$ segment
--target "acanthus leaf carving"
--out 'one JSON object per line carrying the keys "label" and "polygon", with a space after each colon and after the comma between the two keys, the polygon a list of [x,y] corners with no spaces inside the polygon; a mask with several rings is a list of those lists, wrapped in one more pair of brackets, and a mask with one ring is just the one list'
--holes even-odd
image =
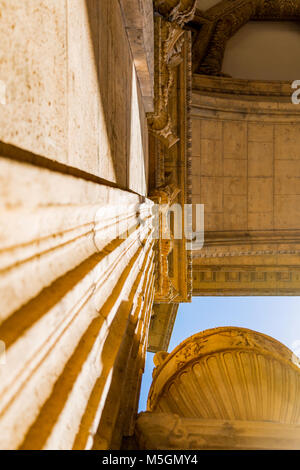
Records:
{"label": "acanthus leaf carving", "polygon": [[168,212],[181,190],[173,184],[170,184],[156,189],[151,192],[150,197],[155,203],[159,209],[158,214],[159,231],[157,243],[155,248],[156,252],[156,301],[168,299],[170,302],[177,298],[178,293],[173,285],[169,275],[169,268],[168,257],[173,249],[173,235],[170,230],[168,224]]}
{"label": "acanthus leaf carving", "polygon": [[155,94],[154,113],[148,113],[148,120],[149,130],[155,134],[163,143],[168,149],[178,142],[179,138],[174,129],[174,125],[171,118],[168,108],[169,104],[169,97],[175,82],[175,68],[182,62],[182,48],[184,41],[184,30],[175,24],[165,21],[161,18],[155,18]]}
{"label": "acanthus leaf carving", "polygon": [[196,0],[154,0],[154,9],[163,16],[170,21],[178,23],[180,26],[192,20],[194,16],[196,9]]}

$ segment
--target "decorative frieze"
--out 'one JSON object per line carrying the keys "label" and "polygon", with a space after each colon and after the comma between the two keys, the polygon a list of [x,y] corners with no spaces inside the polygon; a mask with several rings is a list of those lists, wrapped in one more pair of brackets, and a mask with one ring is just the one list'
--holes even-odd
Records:
{"label": "decorative frieze", "polygon": [[152,413],[146,412],[139,415],[136,428],[136,438],[139,444],[140,450],[230,450],[298,450],[300,445],[299,430],[299,425],[290,425],[279,423],[242,421],[234,420],[216,420],[185,418],[179,417],[178,415],[169,413]]}
{"label": "decorative frieze", "polygon": [[[191,124],[190,120],[191,104],[191,38],[190,33],[184,30],[175,22],[166,21],[160,16],[155,18],[155,112],[148,115],[148,120],[150,135],[150,165],[153,169],[150,178],[150,196],[156,204],[161,206],[159,219],[160,221],[159,236],[156,243],[156,292],[155,301],[160,302],[177,302],[189,300],[191,296],[191,260],[186,248],[186,241],[184,235],[179,239],[172,239],[172,234],[166,236],[169,213],[173,206],[179,205],[183,214],[185,204],[190,203],[191,184],[190,180],[191,174]],[[183,235],[185,229],[184,222],[182,228]],[[167,9],[159,12],[165,14]]]}
{"label": "decorative frieze", "polygon": [[243,265],[236,263],[232,265],[223,265],[211,264],[216,261],[212,259],[209,266],[193,265],[193,295],[198,296],[213,296],[238,295],[242,296],[257,295],[299,295],[300,291],[300,266],[268,265],[263,266],[247,265]]}

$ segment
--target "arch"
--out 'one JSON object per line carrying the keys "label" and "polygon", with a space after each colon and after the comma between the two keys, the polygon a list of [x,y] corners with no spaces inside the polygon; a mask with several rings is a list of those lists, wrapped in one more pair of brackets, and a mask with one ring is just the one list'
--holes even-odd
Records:
{"label": "arch", "polygon": [[[230,2],[227,0],[223,0],[219,4],[208,11],[204,18],[197,13],[195,19],[198,24],[209,24],[209,28],[202,28],[209,33],[209,39],[206,38],[206,47],[200,55],[195,51],[193,56],[194,66],[194,72],[206,75],[223,75],[221,71],[224,54],[227,42],[241,27],[251,20],[271,20],[282,21],[286,20],[293,21],[300,19],[300,0],[235,0]],[[194,44],[196,49],[198,41],[203,41],[203,37],[201,31]]]}

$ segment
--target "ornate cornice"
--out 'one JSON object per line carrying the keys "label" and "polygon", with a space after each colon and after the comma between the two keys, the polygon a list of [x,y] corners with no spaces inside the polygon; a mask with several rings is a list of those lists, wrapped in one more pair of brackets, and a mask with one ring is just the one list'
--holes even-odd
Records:
{"label": "ornate cornice", "polygon": [[175,69],[182,61],[182,48],[184,40],[184,31],[178,25],[165,21],[159,17],[155,17],[155,92],[154,113],[148,113],[148,120],[149,130],[153,133],[169,148],[173,146],[180,139],[176,132],[175,127],[168,109],[169,105],[169,100],[170,94],[174,85],[175,75]]}
{"label": "ornate cornice", "polygon": [[[150,160],[152,164],[152,173],[150,177],[150,196],[155,203],[162,206],[159,216],[162,222],[159,236],[155,245],[157,265],[156,278],[156,291],[155,298],[156,302],[173,302],[190,301],[192,293],[192,262],[190,254],[186,251],[186,240],[184,235],[180,240],[162,236],[166,226],[166,214],[174,202],[184,209],[184,204],[191,203],[191,89],[192,85],[191,64],[191,33],[181,26],[190,19],[195,7],[195,2],[186,1],[155,2],[158,13],[155,17],[155,111],[147,115],[148,120],[150,149]],[[186,233],[185,222],[181,233]]]}
{"label": "ornate cornice", "polygon": [[238,7],[234,9],[223,17],[217,20],[214,29],[213,37],[210,42],[208,50],[203,61],[197,71],[198,73],[210,75],[224,75],[221,71],[222,64],[227,41],[245,24],[251,19],[255,12],[256,0],[249,0]]}
{"label": "ornate cornice", "polygon": [[180,138],[177,132],[175,124],[172,120],[169,110],[169,101],[174,85],[176,67],[183,61],[183,48],[185,41],[185,33],[183,26],[193,18],[196,7],[196,0],[154,0],[154,9],[166,19],[160,17],[155,17],[155,103],[154,112],[148,114],[148,118],[149,130],[155,134],[168,148],[172,147]]}
{"label": "ornate cornice", "polygon": [[241,27],[251,20],[299,20],[300,16],[300,0],[224,0],[217,5],[206,12],[202,13],[197,9],[191,26],[195,31],[193,58],[193,69],[195,73],[219,76],[223,75],[221,71],[224,54],[227,42]]}

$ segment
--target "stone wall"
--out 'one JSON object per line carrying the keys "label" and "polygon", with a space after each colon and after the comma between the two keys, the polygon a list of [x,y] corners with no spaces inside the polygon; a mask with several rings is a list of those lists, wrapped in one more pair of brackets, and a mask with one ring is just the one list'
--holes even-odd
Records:
{"label": "stone wall", "polygon": [[300,171],[300,121],[297,106],[287,103],[253,100],[241,100],[239,96],[222,98],[202,97],[195,94],[194,100],[193,123],[193,202],[205,204],[205,228],[207,232],[239,230],[243,231],[300,229],[299,209],[300,205],[299,183]]}
{"label": "stone wall", "polygon": [[[5,449],[62,449],[119,448],[123,436],[133,432],[133,420],[137,409],[140,383],[147,345],[149,323],[154,293],[154,271],[152,231],[152,202],[146,198],[148,157],[145,106],[151,106],[151,59],[148,72],[135,67],[137,61],[121,5],[117,0],[57,0],[18,2],[0,0],[1,26],[0,78],[2,87],[0,118],[0,339],[5,344],[5,363],[0,365],[0,448]],[[136,28],[152,27],[148,1],[136,3],[149,9],[134,9],[140,21]],[[151,54],[151,40],[145,49],[144,65]]]}
{"label": "stone wall", "polygon": [[300,173],[300,116],[298,107],[291,103],[291,88],[289,83],[250,81],[194,75],[192,158],[192,191],[194,204],[204,204],[205,245],[202,250],[193,253],[193,275],[194,295],[298,295],[300,291],[299,261],[300,245],[299,179]]}
{"label": "stone wall", "polygon": [[[141,194],[146,194],[147,168],[147,131],[144,106],[121,8],[119,0],[60,0],[18,2],[2,0],[0,4],[2,25],[0,36],[2,46],[0,54],[1,66],[0,79],[6,87],[6,105],[2,107],[0,115],[0,141],[31,152],[36,158],[43,157],[98,176],[123,188],[129,188]],[[148,13],[145,23],[151,32],[151,18]],[[148,46],[151,56],[151,40],[148,38]]]}

